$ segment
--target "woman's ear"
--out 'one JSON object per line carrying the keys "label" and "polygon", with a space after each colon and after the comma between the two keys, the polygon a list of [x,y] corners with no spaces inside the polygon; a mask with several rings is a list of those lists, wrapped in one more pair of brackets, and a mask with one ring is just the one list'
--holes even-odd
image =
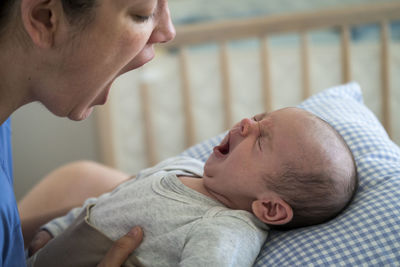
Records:
{"label": "woman's ear", "polygon": [[59,25],[60,16],[62,15],[62,10],[61,1],[57,0],[21,0],[21,16],[23,25],[27,33],[30,37],[33,43],[38,46],[42,48],[48,48],[53,46],[56,32]]}
{"label": "woman's ear", "polygon": [[267,224],[274,225],[282,225],[287,223],[291,221],[293,217],[293,210],[284,200],[279,197],[275,197],[273,198],[268,198],[260,199],[253,201],[252,205],[252,209],[255,216],[262,221]]}

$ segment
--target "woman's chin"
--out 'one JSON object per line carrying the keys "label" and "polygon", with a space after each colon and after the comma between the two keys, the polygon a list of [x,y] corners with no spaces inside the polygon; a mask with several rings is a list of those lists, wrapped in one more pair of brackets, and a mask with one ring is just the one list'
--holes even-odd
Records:
{"label": "woman's chin", "polygon": [[94,107],[90,107],[80,112],[76,112],[78,113],[72,112],[67,116],[70,120],[76,121],[80,121],[84,120],[89,117],[92,112]]}

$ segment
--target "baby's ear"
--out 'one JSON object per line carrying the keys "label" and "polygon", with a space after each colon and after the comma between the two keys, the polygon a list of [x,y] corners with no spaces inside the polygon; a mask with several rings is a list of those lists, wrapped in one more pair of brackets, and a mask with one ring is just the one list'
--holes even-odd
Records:
{"label": "baby's ear", "polygon": [[279,197],[272,197],[270,198],[266,198],[260,199],[253,201],[252,206],[252,210],[255,216],[262,221],[267,224],[274,225],[282,225],[287,223],[291,221],[293,217],[293,210],[284,200]]}

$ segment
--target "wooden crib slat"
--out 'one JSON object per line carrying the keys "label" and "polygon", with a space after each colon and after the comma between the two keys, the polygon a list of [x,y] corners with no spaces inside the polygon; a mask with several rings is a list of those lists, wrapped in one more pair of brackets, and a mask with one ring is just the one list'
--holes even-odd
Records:
{"label": "wooden crib slat", "polygon": [[301,53],[301,59],[302,89],[302,95],[303,99],[304,99],[308,98],[311,94],[310,83],[310,74],[309,53],[309,44],[308,37],[306,32],[302,32],[300,33],[300,37],[301,43],[300,41]]}
{"label": "wooden crib slat", "polygon": [[269,59],[269,49],[268,38],[264,37],[260,39],[260,43],[261,65],[261,72],[262,86],[263,102],[265,111],[269,112],[273,110],[273,104],[272,102],[273,98],[271,84],[271,77]]}
{"label": "wooden crib slat", "polygon": [[382,96],[382,114],[383,124],[385,128],[389,135],[391,135],[391,120],[390,89],[390,57],[389,52],[390,33],[389,24],[387,20],[383,20],[381,23],[381,74]]}
{"label": "wooden crib slat", "polygon": [[181,84],[182,93],[185,123],[185,131],[186,145],[187,147],[191,146],[195,144],[195,129],[193,116],[191,100],[190,91],[190,81],[188,68],[187,49],[182,46],[179,50],[179,55],[181,79],[182,86]]}
{"label": "wooden crib slat", "polygon": [[230,80],[229,61],[228,48],[227,43],[223,42],[221,43],[220,44],[220,65],[221,71],[222,93],[222,98],[225,115],[225,129],[229,129],[232,125],[233,124],[232,115],[232,110],[231,87]]}
{"label": "wooden crib slat", "polygon": [[341,50],[342,78],[342,83],[346,83],[351,81],[351,71],[350,50],[350,30],[348,25],[343,25],[341,28]]}
{"label": "wooden crib slat", "polygon": [[158,158],[155,143],[154,132],[151,113],[151,106],[149,94],[149,87],[147,83],[142,83],[140,84],[141,110],[142,118],[144,126],[144,133],[145,145],[147,156],[147,162],[148,166],[153,166],[158,162]]}
{"label": "wooden crib slat", "polygon": [[177,35],[173,42],[164,44],[165,47],[176,47],[182,45],[198,44],[200,43],[229,41],[267,35],[288,33],[313,30],[336,27],[340,26],[344,24],[351,25],[365,24],[371,22],[376,22],[385,19],[394,19],[398,18],[400,10],[400,1],[378,1],[367,5],[347,6],[325,10],[316,10],[294,14],[291,13],[286,15],[282,14],[264,16],[250,19],[214,21],[207,23],[189,25],[185,25],[177,27]]}
{"label": "wooden crib slat", "polygon": [[95,109],[96,120],[100,145],[101,162],[106,165],[115,168],[117,167],[117,162],[114,148],[115,148],[113,133],[112,128],[113,130],[112,123],[112,102],[108,101],[104,106],[100,106]]}

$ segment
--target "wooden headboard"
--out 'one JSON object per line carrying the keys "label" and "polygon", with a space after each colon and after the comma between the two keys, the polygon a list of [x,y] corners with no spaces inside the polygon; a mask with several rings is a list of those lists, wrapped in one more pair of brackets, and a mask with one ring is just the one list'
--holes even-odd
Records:
{"label": "wooden headboard", "polygon": [[[173,42],[160,46],[158,53],[174,55],[179,63],[178,74],[181,97],[177,98],[181,101],[184,126],[183,148],[190,146],[200,141],[196,136],[197,128],[193,107],[193,98],[188,51],[191,47],[211,43],[218,47],[220,86],[222,97],[221,102],[223,117],[224,129],[228,129],[234,122],[233,110],[235,103],[232,99],[232,80],[230,56],[228,45],[231,41],[246,39],[257,39],[260,44],[257,49],[260,60],[261,82],[261,96],[264,110],[271,110],[276,107],[273,87],[271,83],[271,61],[270,38],[277,35],[294,34],[298,35],[299,41],[298,53],[300,58],[301,90],[302,99],[306,98],[312,94],[310,72],[310,60],[311,56],[309,34],[313,31],[324,29],[334,30],[340,32],[340,40],[339,44],[340,56],[341,79],[337,83],[344,83],[354,79],[352,69],[351,29],[359,25],[376,24],[380,26],[380,51],[379,56],[380,82],[381,107],[380,116],[382,123],[389,134],[393,136],[393,120],[391,101],[393,90],[391,86],[391,60],[390,49],[391,45],[390,28],[391,21],[400,20],[400,1],[352,6],[334,9],[259,17],[244,19],[202,23],[177,27],[177,36]],[[154,164],[162,159],[159,155],[159,148],[156,144],[156,133],[154,127],[154,112],[150,92],[152,84],[145,79],[140,79],[133,87],[141,93],[137,95],[139,99],[142,122],[140,129],[143,129],[143,139],[145,155],[138,153],[147,159],[147,166]],[[112,166],[120,167],[116,154],[114,121],[113,110],[119,104],[113,102],[98,110],[99,134],[101,152],[105,163]],[[131,78],[137,80],[137,75]],[[126,123],[137,124],[131,121]],[[153,67],[150,63],[148,68]]]}

